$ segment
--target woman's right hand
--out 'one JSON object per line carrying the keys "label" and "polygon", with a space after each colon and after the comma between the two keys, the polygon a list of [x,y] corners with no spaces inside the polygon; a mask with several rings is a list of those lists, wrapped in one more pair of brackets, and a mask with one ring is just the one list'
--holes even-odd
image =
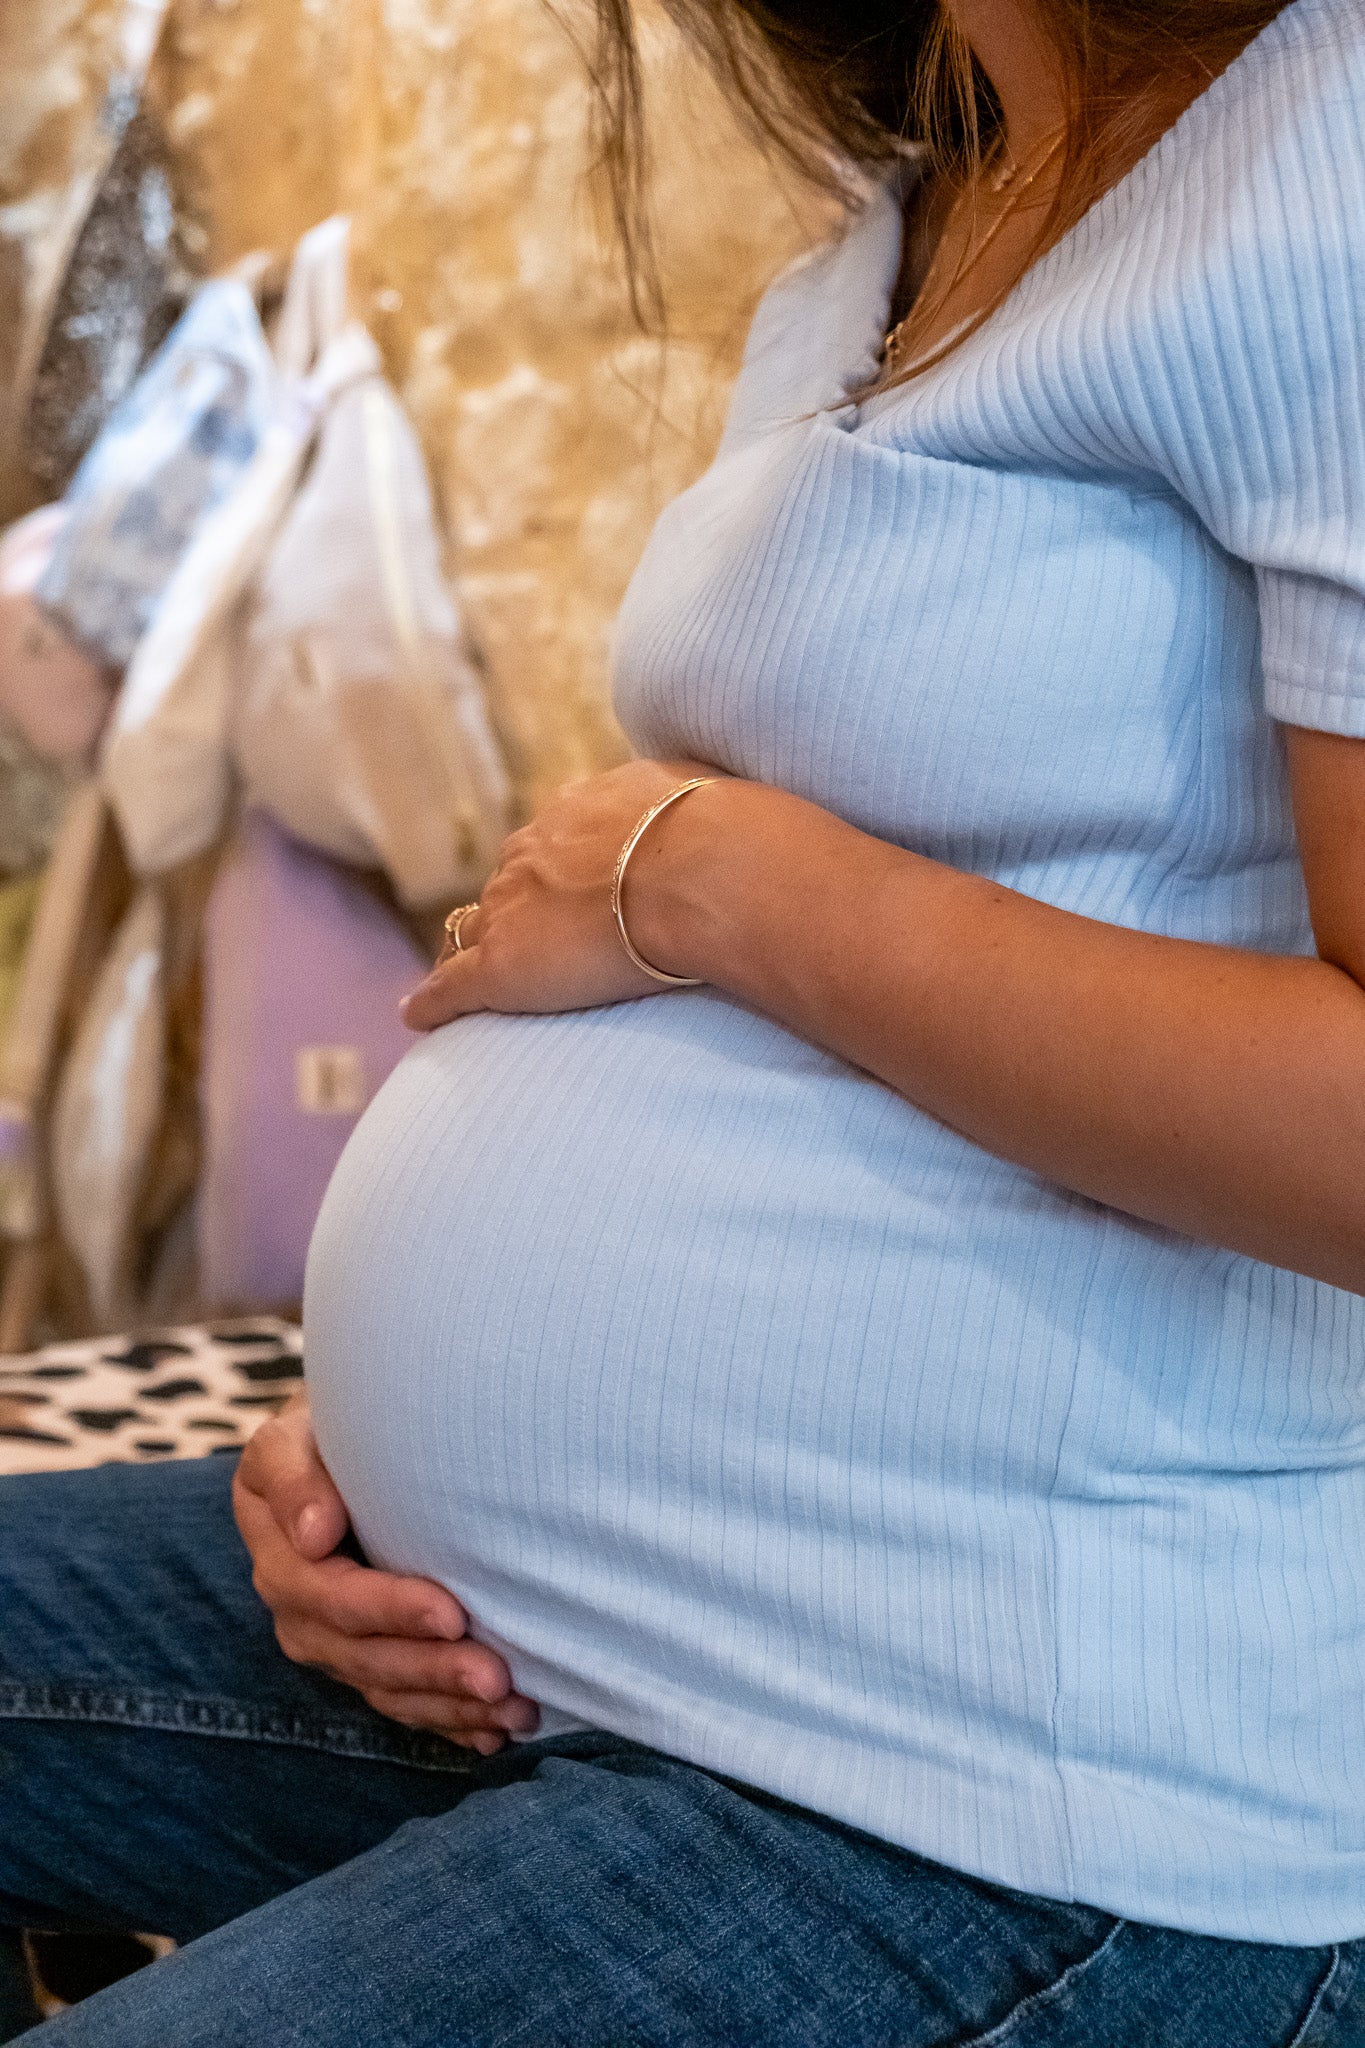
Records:
{"label": "woman's right hand", "polygon": [[534,1703],[513,1692],[508,1667],[494,1651],[468,1638],[468,1614],[447,1590],[429,1579],[386,1573],[337,1551],[350,1529],[346,1508],[316,1449],[306,1395],[298,1393],[253,1435],[241,1457],[233,1488],[235,1520],[254,1563],[253,1584],[273,1615],[279,1647],[294,1661],[316,1667],[358,1691],[377,1712],[413,1728],[426,1729],[489,1756],[502,1748],[511,1732],[530,1733],[539,1721]]}

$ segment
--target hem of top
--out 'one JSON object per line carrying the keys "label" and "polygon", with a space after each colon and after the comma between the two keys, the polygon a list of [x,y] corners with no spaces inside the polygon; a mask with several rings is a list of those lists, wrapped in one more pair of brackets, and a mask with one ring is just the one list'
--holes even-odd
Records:
{"label": "hem of top", "polygon": [[354,1760],[392,1763],[439,1773],[468,1775],[474,1763],[436,1737],[395,1729],[395,1738],[387,1738],[367,1725],[336,1718],[269,1709],[230,1699],[171,1695],[131,1688],[65,1683],[0,1681],[0,1721],[11,1720],[84,1723],[308,1749]]}
{"label": "hem of top", "polygon": [[1295,681],[1282,673],[1265,679],[1265,704],[1268,714],[1277,721],[1355,738],[1365,737],[1365,678],[1343,673],[1339,683],[1316,674],[1311,682]]}
{"label": "hem of top", "polygon": [[[981,1855],[979,1845],[953,1841],[942,1834],[930,1841],[917,1829],[895,1839],[910,1851],[951,1869],[1033,1897],[1095,1910],[1136,1927],[1153,1927],[1196,1937],[1308,1950],[1365,1943],[1365,1890],[1357,1877],[1342,1884],[1335,1906],[1325,1903],[1313,1925],[1297,1924],[1283,1913],[1191,1913],[1187,1901],[1144,1892],[1141,1882],[1114,1882],[1114,1874],[1088,1867],[1084,1852],[1074,1856],[1065,1880],[1059,1871],[1046,1871],[1021,1860],[1012,1866]],[[1276,1901],[1298,1897],[1316,1873],[1288,1868],[1265,1880],[1265,1890]],[[866,1820],[851,1822],[885,1838],[885,1820],[876,1825]]]}
{"label": "hem of top", "polygon": [[[981,1882],[1065,1905],[1080,1905],[1138,1925],[1222,1940],[1310,1949],[1365,1940],[1365,1855],[1293,1859],[1276,1841],[1252,1840],[1234,1816],[1226,1814],[1212,1829],[1138,1787],[1112,1784],[1097,1806],[1071,1758],[1001,1756],[994,1795],[980,1796],[963,1812],[961,1773],[952,1765],[923,1762],[915,1777],[913,1802],[849,1796],[868,1776],[866,1755],[829,1753],[808,1771],[792,1768],[801,1734],[777,1725],[757,1729],[718,1711],[714,1702],[707,1720],[680,1725],[677,1715],[610,1717],[625,1738],[782,1800]],[[1226,1910],[1192,1909],[1188,1889],[1173,1891],[1169,1880],[1180,1871],[1152,1846],[1185,1831],[1214,1865],[1220,1843],[1250,1871],[1243,1897],[1225,1900]],[[1067,1840],[1053,1834],[1050,1852],[1020,1833],[1021,1809],[1053,1810],[1059,1774],[1067,1792]],[[939,1824],[925,1824],[937,1808],[946,1814]]]}

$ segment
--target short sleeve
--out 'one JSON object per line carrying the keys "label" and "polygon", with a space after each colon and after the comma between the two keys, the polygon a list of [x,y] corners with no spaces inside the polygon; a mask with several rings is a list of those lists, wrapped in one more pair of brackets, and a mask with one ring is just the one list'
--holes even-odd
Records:
{"label": "short sleeve", "polygon": [[1192,419],[1171,476],[1223,546],[1253,569],[1258,590],[1266,709],[1282,721],[1365,738],[1365,28],[1358,9],[1335,0],[1295,0],[1305,13],[1294,61],[1270,77],[1270,89],[1230,143],[1237,165],[1215,159],[1201,168],[1226,201],[1210,211],[1199,288],[1186,303],[1176,356],[1188,378]]}

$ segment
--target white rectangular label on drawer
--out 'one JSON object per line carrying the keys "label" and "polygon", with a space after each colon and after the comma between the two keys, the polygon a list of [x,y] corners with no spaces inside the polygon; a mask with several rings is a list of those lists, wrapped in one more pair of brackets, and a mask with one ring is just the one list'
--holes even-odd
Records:
{"label": "white rectangular label on drawer", "polygon": [[303,1112],[316,1115],[357,1115],[367,1102],[363,1053],[358,1046],[301,1046],[296,1053],[296,1103]]}

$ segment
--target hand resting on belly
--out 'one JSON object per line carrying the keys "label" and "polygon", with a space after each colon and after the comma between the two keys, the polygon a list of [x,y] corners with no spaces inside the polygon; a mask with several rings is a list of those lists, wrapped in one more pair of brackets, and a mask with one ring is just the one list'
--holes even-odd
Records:
{"label": "hand resting on belly", "polygon": [[[1087,918],[874,837],[789,791],[718,772],[649,827],[619,900],[636,945],[627,953],[612,910],[617,857],[646,812],[709,764],[638,760],[562,790],[507,843],[479,901],[403,1009],[410,1027],[426,1031],[473,1012],[554,1013],[657,996],[663,980],[704,982],[859,1068],[983,1149],[1104,1206],[1213,1245],[1365,1294],[1365,770],[1365,741],[1286,727],[1295,819],[1318,950],[1316,959],[1185,940]],[[348,1512],[321,1461],[301,1402],[262,1428],[244,1454],[235,1487],[237,1517],[284,1652],[357,1688],[377,1711],[489,1753],[538,1722],[538,1708],[513,1692],[507,1665],[469,1637],[466,1611],[435,1581],[376,1572],[342,1551]]]}
{"label": "hand resting on belly", "polygon": [[253,1561],[253,1584],[273,1615],[279,1646],[292,1660],[319,1668],[358,1691],[378,1713],[491,1756],[515,1733],[532,1733],[540,1718],[535,1703],[513,1692],[508,1666],[491,1649],[469,1639],[466,1611],[444,1587],[424,1578],[395,1575],[369,1567],[342,1549],[351,1528],[346,1508],[316,1449],[306,1395],[299,1394],[256,1432],[244,1452],[233,1484],[236,1522]]}

